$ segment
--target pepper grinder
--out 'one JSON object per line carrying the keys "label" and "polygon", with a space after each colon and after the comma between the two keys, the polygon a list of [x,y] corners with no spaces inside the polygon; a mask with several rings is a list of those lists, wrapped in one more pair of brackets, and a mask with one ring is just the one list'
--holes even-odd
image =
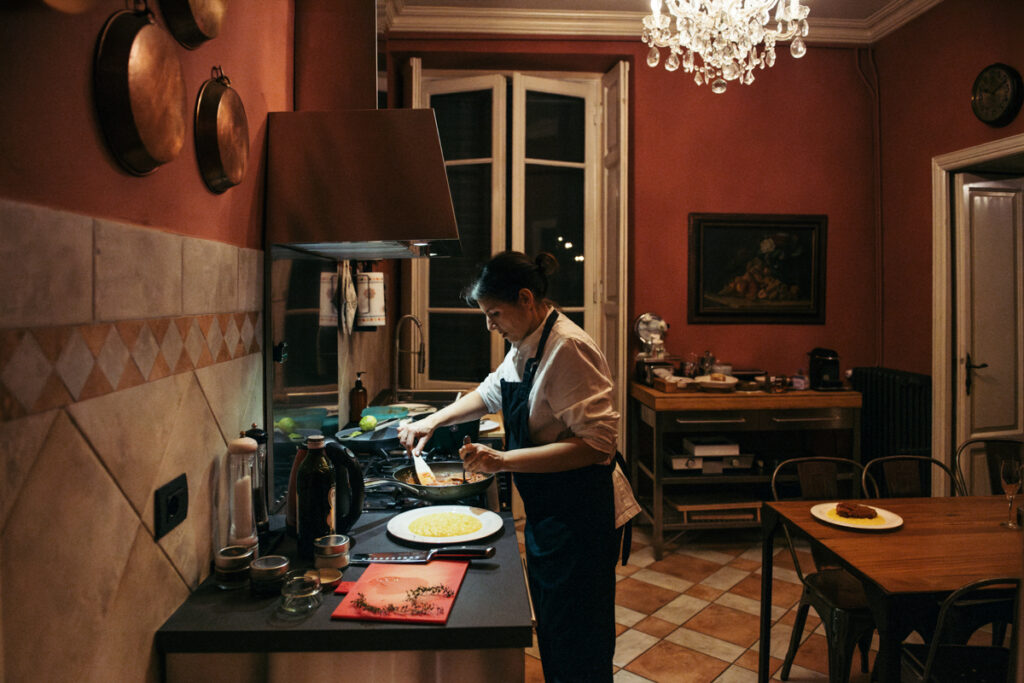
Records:
{"label": "pepper grinder", "polygon": [[253,503],[253,480],[255,463],[258,446],[256,441],[249,437],[242,436],[229,442],[228,449],[229,521],[226,546],[256,547],[258,540]]}

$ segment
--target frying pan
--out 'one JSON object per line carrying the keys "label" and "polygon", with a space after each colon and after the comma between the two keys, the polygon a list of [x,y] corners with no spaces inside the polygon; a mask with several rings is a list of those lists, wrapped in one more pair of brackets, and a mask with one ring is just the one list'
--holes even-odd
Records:
{"label": "frying pan", "polygon": [[[413,466],[407,466],[394,471],[393,478],[368,479],[363,483],[367,489],[387,484],[397,485],[407,492],[417,497],[430,502],[448,502],[479,494],[485,491],[491,484],[494,478],[494,474],[486,474],[482,480],[467,483],[442,486],[425,486],[416,484]],[[452,476],[462,476],[463,472],[461,463],[431,463],[431,468],[435,474],[443,477]]]}

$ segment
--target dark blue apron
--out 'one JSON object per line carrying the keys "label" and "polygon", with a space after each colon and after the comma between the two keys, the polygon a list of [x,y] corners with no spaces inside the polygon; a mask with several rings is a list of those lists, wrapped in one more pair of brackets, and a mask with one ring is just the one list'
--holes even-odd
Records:
{"label": "dark blue apron", "polygon": [[[552,473],[514,473],[514,480],[523,502],[526,515],[525,536],[528,581],[537,622],[538,643],[546,682],[584,681],[591,683],[612,680],[612,660],[615,645],[614,614],[615,577],[614,568],[619,549],[619,534],[614,527],[614,501],[611,475],[614,465],[592,465],[574,470]],[[554,310],[546,320],[535,356],[527,361],[521,383],[501,380],[502,406],[508,451],[532,446],[529,433],[529,396],[537,366],[558,313]]]}

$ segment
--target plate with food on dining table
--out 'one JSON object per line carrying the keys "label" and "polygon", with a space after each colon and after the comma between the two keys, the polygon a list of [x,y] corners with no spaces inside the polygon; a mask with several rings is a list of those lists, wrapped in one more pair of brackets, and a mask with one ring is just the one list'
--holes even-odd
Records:
{"label": "plate with food on dining table", "polygon": [[811,509],[811,514],[818,520],[839,526],[858,530],[871,531],[891,530],[903,526],[903,520],[899,515],[885,509],[852,501],[840,501],[816,504]]}

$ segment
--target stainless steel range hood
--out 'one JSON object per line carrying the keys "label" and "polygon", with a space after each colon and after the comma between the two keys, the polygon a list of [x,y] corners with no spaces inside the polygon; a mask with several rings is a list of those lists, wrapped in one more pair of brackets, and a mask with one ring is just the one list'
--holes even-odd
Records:
{"label": "stainless steel range hood", "polygon": [[434,112],[428,109],[275,112],[268,115],[267,230],[268,245],[283,245],[341,260],[454,255],[460,253],[457,228]]}

